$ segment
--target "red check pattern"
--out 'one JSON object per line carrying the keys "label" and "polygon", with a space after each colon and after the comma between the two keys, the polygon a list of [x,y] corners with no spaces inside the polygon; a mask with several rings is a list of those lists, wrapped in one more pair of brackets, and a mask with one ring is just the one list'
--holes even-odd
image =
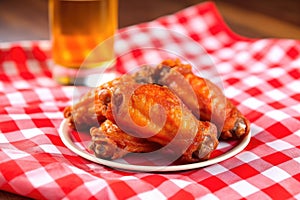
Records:
{"label": "red check pattern", "polygon": [[[172,15],[163,17],[151,22],[130,27],[119,31],[135,30],[139,35],[126,34],[122,44],[125,49],[135,46],[137,40],[153,43],[164,42],[156,40],[157,35],[142,31],[146,27],[156,27],[174,30],[191,38],[197,42],[210,54],[223,81],[225,93],[251,121],[252,137],[248,146],[239,154],[229,159],[207,167],[188,171],[168,173],[140,173],[120,171],[90,162],[72,153],[62,142],[58,134],[58,128],[63,118],[62,109],[71,103],[73,87],[59,85],[51,79],[51,70],[50,43],[46,41],[30,41],[0,44],[0,189],[38,199],[193,199],[197,198],[210,199],[300,199],[300,41],[284,39],[250,39],[239,36],[229,30],[218,13],[213,3],[203,3],[183,10]],[[128,71],[127,65],[132,66],[138,63],[155,62],[157,61],[143,51],[134,51],[121,58],[117,64],[121,73]],[[184,52],[191,50],[180,41],[174,41],[182,46]]]}

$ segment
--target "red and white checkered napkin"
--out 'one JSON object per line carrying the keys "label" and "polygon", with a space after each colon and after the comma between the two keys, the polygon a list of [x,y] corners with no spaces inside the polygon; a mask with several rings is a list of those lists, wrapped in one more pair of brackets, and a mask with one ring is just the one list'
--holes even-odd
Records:
{"label": "red and white checkered napkin", "polygon": [[[140,173],[120,171],[91,162],[72,153],[62,142],[58,134],[58,128],[63,118],[62,111],[64,107],[70,104],[74,87],[57,85],[51,78],[50,59],[49,52],[50,46],[48,41],[34,41],[4,44],[0,45],[0,148],[0,186],[3,190],[39,199],[79,199],[125,199],[193,199],[197,197],[203,197],[207,199],[238,199],[242,198],[277,199],[300,198],[300,48],[300,41],[281,39],[245,39],[231,32],[226,26],[219,15],[213,3],[203,3],[186,9],[172,15],[160,18],[154,21],[120,30],[123,34],[121,40],[122,52],[144,42],[144,46],[165,43],[158,39],[161,35],[146,29],[155,27],[172,30],[193,39],[209,53],[222,80],[225,93],[251,121],[252,137],[248,146],[236,156],[216,164],[195,170],[167,173]],[[122,55],[117,64],[122,72],[128,71],[127,65],[132,66],[145,62],[156,62],[156,52],[137,50]],[[172,35],[164,37],[174,41],[170,45],[180,44],[183,55],[191,55],[193,48]]]}

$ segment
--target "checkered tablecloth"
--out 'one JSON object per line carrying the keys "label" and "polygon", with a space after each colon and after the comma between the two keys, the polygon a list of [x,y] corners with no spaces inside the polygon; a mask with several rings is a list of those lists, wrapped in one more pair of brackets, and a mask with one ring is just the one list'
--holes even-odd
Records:
{"label": "checkered tablecloth", "polygon": [[[158,36],[142,30],[146,27],[155,27],[173,30],[194,40],[202,46],[211,57],[223,82],[224,92],[251,122],[252,137],[248,146],[237,155],[214,165],[192,170],[166,173],[153,173],[121,171],[97,164],[84,159],[71,152],[62,142],[57,130],[63,118],[62,111],[71,101],[74,87],[58,85],[51,77],[50,41],[27,41],[0,44],[0,189],[6,191],[38,199],[185,199],[185,200],[198,198],[209,199],[300,199],[300,41],[285,39],[248,39],[235,34],[227,28],[213,3],[209,2],[190,7],[172,15],[166,16],[150,22],[137,25],[120,30],[128,33],[122,42],[122,47],[126,49],[135,45],[136,41],[151,43],[160,41],[151,39]],[[134,65],[139,60],[148,61],[150,52],[134,51],[123,56],[118,62],[120,73],[127,70],[125,64]],[[191,50],[184,43],[175,40],[174,43],[182,45],[183,52]],[[135,34],[130,33],[133,28]]]}

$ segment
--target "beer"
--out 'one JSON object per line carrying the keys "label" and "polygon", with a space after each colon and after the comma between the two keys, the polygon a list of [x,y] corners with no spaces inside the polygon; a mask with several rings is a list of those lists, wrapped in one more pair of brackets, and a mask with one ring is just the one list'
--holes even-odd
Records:
{"label": "beer", "polygon": [[[78,69],[89,54],[97,45],[114,35],[117,28],[117,0],[49,0],[49,13],[51,30],[52,48],[52,57],[55,64],[68,68],[76,68]],[[113,53],[112,42],[105,44],[107,48],[100,50],[98,49],[97,57],[93,58],[93,64],[83,67],[93,67],[101,65],[101,63],[113,59]]]}

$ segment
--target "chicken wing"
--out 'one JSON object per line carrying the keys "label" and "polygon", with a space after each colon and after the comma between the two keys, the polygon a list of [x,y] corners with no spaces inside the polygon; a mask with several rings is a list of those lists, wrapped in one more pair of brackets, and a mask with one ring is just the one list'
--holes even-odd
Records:
{"label": "chicken wing", "polygon": [[[158,83],[164,85],[165,85],[175,92],[187,106],[197,116],[199,115],[201,120],[207,120],[215,123],[221,133],[221,138],[225,139],[242,137],[248,134],[250,129],[250,124],[247,118],[241,114],[241,112],[233,105],[231,101],[226,98],[218,87],[209,80],[196,76],[192,71],[191,65],[183,64],[178,60],[164,60],[161,65],[157,67],[158,71]],[[182,77],[177,75],[180,73],[193,89],[192,93],[178,85],[182,84]],[[190,97],[193,93],[196,97],[196,98]]]}
{"label": "chicken wing", "polygon": [[68,119],[68,124],[72,129],[82,131],[87,131],[91,128],[90,127],[99,125],[96,113],[95,114],[94,103],[94,96],[95,90],[91,89],[83,96],[80,99],[77,103],[71,106],[67,106],[64,110],[64,118]]}
{"label": "chicken wing", "polygon": [[109,120],[105,120],[99,127],[92,127],[90,131],[92,138],[92,142],[89,148],[94,152],[97,157],[107,159],[115,159],[120,158],[130,153],[136,153],[151,152],[156,150],[160,148],[159,144],[153,142],[149,142],[149,141],[143,138],[138,138],[124,132],[115,124]]}
{"label": "chicken wing", "polygon": [[[64,118],[66,118],[70,127],[76,130],[83,131],[89,131],[90,128],[94,126],[100,126],[100,124],[106,120],[105,114],[107,106],[110,102],[110,99],[108,99],[108,95],[104,95],[110,93],[116,88],[115,85],[119,84],[119,79],[117,78],[113,80],[103,84],[98,87],[89,89],[89,91],[78,100],[74,105],[68,106],[64,109]],[[101,99],[97,98],[101,96]]]}
{"label": "chicken wing", "polygon": [[113,119],[119,128],[135,137],[142,138],[147,138],[148,141],[157,143],[173,152],[171,155],[181,157],[181,160],[188,162],[192,162],[209,158],[210,154],[218,145],[217,133],[217,129],[214,124],[197,120],[193,114],[189,110],[174,93],[166,87],[161,86],[154,84],[120,84],[113,94],[112,99],[111,109],[107,109],[109,113],[108,118],[113,115]]}

